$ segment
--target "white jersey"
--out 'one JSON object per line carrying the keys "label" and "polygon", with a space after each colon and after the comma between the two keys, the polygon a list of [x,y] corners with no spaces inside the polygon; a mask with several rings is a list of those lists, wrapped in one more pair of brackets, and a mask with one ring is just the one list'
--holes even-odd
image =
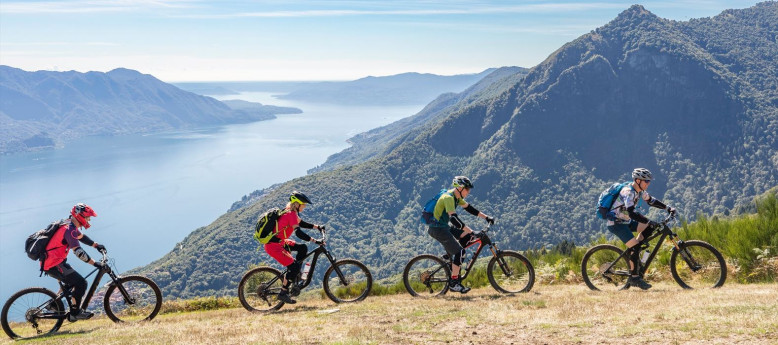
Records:
{"label": "white jersey", "polygon": [[617,221],[608,220],[607,225],[622,224],[626,224],[630,222],[630,218],[627,209],[630,207],[636,207],[640,199],[642,199],[648,203],[651,197],[646,191],[638,192],[630,184],[622,188],[618,196],[614,202],[609,213],[610,214],[614,215]]}

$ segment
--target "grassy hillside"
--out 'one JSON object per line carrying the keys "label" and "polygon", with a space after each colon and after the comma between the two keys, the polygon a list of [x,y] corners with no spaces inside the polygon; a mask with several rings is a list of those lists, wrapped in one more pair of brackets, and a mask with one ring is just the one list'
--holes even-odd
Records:
{"label": "grassy hillside", "polygon": [[[47,344],[388,344],[584,344],[607,343],[648,344],[686,343],[703,344],[775,344],[778,332],[778,284],[726,285],[722,289],[686,291],[675,285],[658,284],[648,292],[632,290],[616,293],[595,293],[580,285],[539,285],[530,293],[511,296],[498,294],[489,288],[473,290],[466,295],[451,294],[441,298],[421,300],[405,295],[371,297],[359,304],[337,305],[327,300],[315,298],[301,301],[293,307],[286,306],[273,314],[252,314],[241,308],[196,312],[162,314],[150,323],[138,325],[117,325],[104,318],[65,325],[61,334],[29,342]],[[12,343],[6,338],[0,342]]]}

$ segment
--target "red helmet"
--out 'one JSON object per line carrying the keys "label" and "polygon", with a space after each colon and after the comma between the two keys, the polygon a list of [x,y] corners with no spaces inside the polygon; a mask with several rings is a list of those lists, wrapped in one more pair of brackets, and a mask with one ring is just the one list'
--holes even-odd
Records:
{"label": "red helmet", "polygon": [[77,220],[79,224],[81,224],[86,230],[91,226],[85,217],[97,217],[96,212],[89,206],[83,203],[77,203],[71,211],[71,216]]}

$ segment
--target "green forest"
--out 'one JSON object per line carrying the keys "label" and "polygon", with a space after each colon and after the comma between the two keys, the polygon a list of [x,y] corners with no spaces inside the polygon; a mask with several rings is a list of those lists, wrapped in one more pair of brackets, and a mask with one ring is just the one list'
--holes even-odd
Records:
{"label": "green forest", "polygon": [[[292,190],[302,191],[315,202],[301,216],[306,222],[328,225],[328,245],[337,258],[355,258],[365,263],[379,280],[396,276],[411,257],[423,253],[442,254],[442,247],[426,234],[426,228],[418,221],[421,205],[458,175],[468,175],[476,185],[467,201],[498,220],[493,237],[503,250],[549,250],[575,247],[571,260],[592,240],[607,241],[604,224],[593,215],[598,194],[613,182],[628,180],[631,169],[643,166],[655,173],[649,193],[678,209],[688,222],[680,232],[682,237],[709,241],[739,268],[737,280],[750,281],[747,275],[760,270],[749,265],[761,254],[774,257],[775,236],[744,241],[743,237],[718,239],[721,221],[746,208],[758,196],[778,185],[778,66],[778,2],[765,2],[743,10],[728,10],[715,17],[679,22],[659,18],[638,4],[629,8],[609,23],[565,45],[532,69],[490,79],[487,85],[449,97],[420,113],[413,125],[388,126],[354,155],[348,155],[342,165],[334,161],[317,172],[250,194],[209,225],[195,230],[164,257],[137,270],[152,277],[169,297],[184,297],[235,295],[238,282],[248,267],[271,261],[251,237],[257,217],[269,208],[283,206]],[[549,259],[539,261],[539,270],[553,269],[555,279],[570,272],[569,263]],[[485,225],[482,220],[463,214],[464,222],[477,230]],[[660,215],[655,208],[647,216],[656,220]],[[325,266],[314,272],[320,276]]]}

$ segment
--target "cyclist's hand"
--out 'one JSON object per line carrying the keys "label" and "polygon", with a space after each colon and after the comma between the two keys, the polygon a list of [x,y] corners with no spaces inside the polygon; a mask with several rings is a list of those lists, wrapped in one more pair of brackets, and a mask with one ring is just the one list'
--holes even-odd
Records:
{"label": "cyclist's hand", "polygon": [[103,253],[107,252],[106,247],[104,245],[100,244],[96,244],[95,248],[100,252]]}
{"label": "cyclist's hand", "polygon": [[677,213],[677,209],[669,206],[668,205],[666,209],[669,214],[674,217]]}
{"label": "cyclist's hand", "polygon": [[490,216],[486,216],[486,220],[488,224],[493,225],[495,222],[495,218]]}
{"label": "cyclist's hand", "polygon": [[103,262],[97,261],[94,264],[95,267],[106,273],[112,272],[111,271],[111,269],[109,265]]}
{"label": "cyclist's hand", "polygon": [[319,225],[318,228],[321,233],[324,233],[326,230],[326,226],[324,225]]}
{"label": "cyclist's hand", "polygon": [[323,239],[313,239],[313,242],[317,244],[318,245],[324,245],[325,243]]}

